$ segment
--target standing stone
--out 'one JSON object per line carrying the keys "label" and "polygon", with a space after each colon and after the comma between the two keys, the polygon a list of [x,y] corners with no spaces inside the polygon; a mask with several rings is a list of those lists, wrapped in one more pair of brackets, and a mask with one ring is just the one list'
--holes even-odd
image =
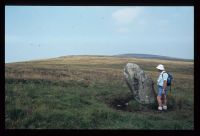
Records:
{"label": "standing stone", "polygon": [[142,104],[150,104],[155,102],[156,98],[155,96],[156,96],[154,89],[154,84],[151,78],[142,70],[141,69],[137,64],[131,63],[127,63],[127,64],[124,69],[124,74],[125,80],[133,95],[136,101],[137,101]]}

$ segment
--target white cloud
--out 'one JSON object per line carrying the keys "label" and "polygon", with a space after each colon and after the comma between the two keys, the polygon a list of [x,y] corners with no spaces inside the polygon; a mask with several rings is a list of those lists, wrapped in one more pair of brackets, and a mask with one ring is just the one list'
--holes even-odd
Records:
{"label": "white cloud", "polygon": [[135,18],[136,19],[138,17],[141,11],[141,8],[134,7],[130,8],[131,7],[127,8],[120,9],[116,11],[112,14],[112,18],[120,25],[126,25],[133,22]]}

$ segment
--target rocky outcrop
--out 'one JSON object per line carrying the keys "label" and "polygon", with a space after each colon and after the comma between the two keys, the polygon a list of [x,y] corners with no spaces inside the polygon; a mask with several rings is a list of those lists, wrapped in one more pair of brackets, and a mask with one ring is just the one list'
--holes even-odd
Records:
{"label": "rocky outcrop", "polygon": [[155,103],[156,97],[155,93],[153,80],[146,74],[145,73],[137,64],[131,63],[127,63],[127,64],[124,69],[124,74],[125,80],[133,95],[135,100],[142,104],[148,104]]}

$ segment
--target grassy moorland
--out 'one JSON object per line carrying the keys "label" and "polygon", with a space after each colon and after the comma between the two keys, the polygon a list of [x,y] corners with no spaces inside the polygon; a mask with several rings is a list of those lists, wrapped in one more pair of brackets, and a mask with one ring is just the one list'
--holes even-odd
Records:
{"label": "grassy moorland", "polygon": [[[154,129],[158,130],[163,129],[194,129],[194,104],[193,99],[194,95],[193,62],[173,61],[150,59],[143,59],[111,57],[89,56],[72,56],[36,61],[31,61],[5,64],[5,122],[6,128],[19,128],[58,129]],[[123,69],[126,63],[129,62],[136,63],[148,74],[152,77],[155,83],[159,73],[156,71],[155,67],[160,63],[164,64],[167,70],[172,73],[175,79],[175,83],[170,94],[169,91],[169,111],[160,113],[156,111],[157,105],[149,106],[140,105],[135,101],[133,100],[130,92],[123,78]],[[126,103],[128,101],[128,106],[119,107],[116,105],[122,105]]]}

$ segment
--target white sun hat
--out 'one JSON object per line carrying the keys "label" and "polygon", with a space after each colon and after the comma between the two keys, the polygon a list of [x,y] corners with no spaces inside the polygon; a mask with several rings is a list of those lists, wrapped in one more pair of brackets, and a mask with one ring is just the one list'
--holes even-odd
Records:
{"label": "white sun hat", "polygon": [[156,68],[160,70],[165,70],[163,65],[161,64],[159,64]]}

